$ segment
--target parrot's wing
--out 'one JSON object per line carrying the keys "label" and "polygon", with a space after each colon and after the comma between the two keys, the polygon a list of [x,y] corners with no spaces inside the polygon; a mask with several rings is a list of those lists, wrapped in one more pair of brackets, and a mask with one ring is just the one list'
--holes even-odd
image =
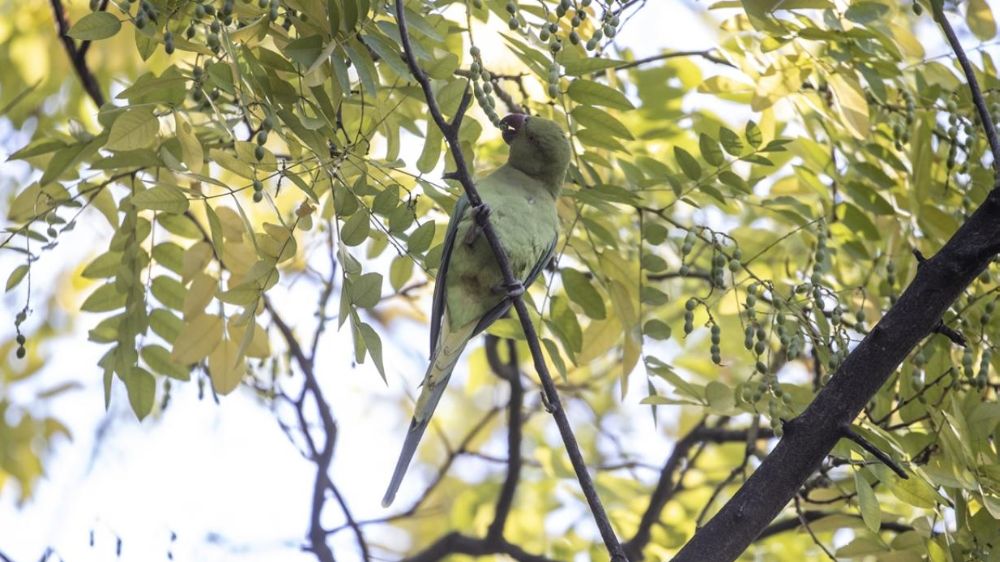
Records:
{"label": "parrot's wing", "polygon": [[[487,328],[498,319],[504,316],[512,304],[509,298],[505,298],[487,312],[481,319],[474,330],[471,337],[473,337]],[[534,265],[523,282],[525,289],[531,286],[544,269],[554,255],[558,238],[557,234],[553,238],[548,248]]]}
{"label": "parrot's wing", "polygon": [[434,290],[430,324],[430,352],[432,356],[436,348],[444,315],[446,300],[446,278],[459,225],[469,206],[467,197],[463,194],[457,201],[451,215],[443,246],[442,253]]}

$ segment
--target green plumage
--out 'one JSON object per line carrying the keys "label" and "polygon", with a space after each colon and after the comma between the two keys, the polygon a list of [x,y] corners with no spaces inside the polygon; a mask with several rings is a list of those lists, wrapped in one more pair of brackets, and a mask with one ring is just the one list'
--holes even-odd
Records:
{"label": "green plumage", "polygon": [[[415,409],[414,415],[390,484],[383,500],[383,507],[392,502],[421,437],[446,386],[452,371],[468,341],[502,315],[511,305],[502,286],[503,280],[494,255],[485,237],[468,231],[476,228],[475,214],[463,195],[457,203],[448,227],[434,297],[431,319],[431,359]],[[570,158],[570,146],[558,124],[545,119],[512,115],[503,119],[504,137],[510,146],[508,162],[489,175],[477,181],[477,189],[483,201],[491,210],[490,221],[508,257],[514,276],[528,286],[538,276],[553,254],[558,235],[556,203]]]}

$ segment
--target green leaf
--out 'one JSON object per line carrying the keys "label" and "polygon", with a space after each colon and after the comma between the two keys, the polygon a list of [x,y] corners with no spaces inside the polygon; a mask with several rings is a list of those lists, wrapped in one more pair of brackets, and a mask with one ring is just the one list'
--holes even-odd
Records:
{"label": "green leaf", "polygon": [[407,244],[408,251],[413,254],[420,254],[426,251],[429,247],[433,239],[435,231],[435,223],[432,221],[426,221],[410,234]]}
{"label": "green leaf", "polygon": [[629,110],[634,108],[633,104],[628,99],[621,91],[599,83],[584,79],[577,79],[570,83],[567,93],[570,98],[579,103],[586,105],[598,105],[623,110]]}
{"label": "green leaf", "polygon": [[731,155],[738,156],[742,153],[743,147],[742,141],[738,134],[731,130],[725,127],[720,127],[719,135],[719,139],[724,150]]}
{"label": "green leaf", "polygon": [[844,15],[848,20],[861,25],[865,25],[879,19],[889,12],[889,6],[875,2],[862,1],[852,4],[846,11]]}
{"label": "green leaf", "polygon": [[571,76],[578,76],[591,73],[625,64],[625,61],[586,57],[581,57],[576,59],[563,60],[559,61],[563,64],[565,74]]}
{"label": "green leaf", "polygon": [[606,310],[603,298],[598,291],[594,288],[592,280],[582,273],[573,269],[566,268],[559,271],[568,297],[575,303],[580,306],[588,317],[599,320],[606,318]]}
{"label": "green leaf", "polygon": [[756,123],[752,121],[748,121],[745,128],[745,137],[748,143],[755,149],[761,145],[763,141],[762,133]]}
{"label": "green leaf", "polygon": [[67,33],[68,36],[78,40],[98,40],[111,37],[118,33],[121,28],[121,22],[113,14],[103,11],[92,12],[84,16],[73,25]]}
{"label": "green leaf", "polygon": [[691,180],[696,181],[700,179],[702,172],[701,167],[697,160],[690,153],[678,146],[674,146],[674,153],[679,165],[686,176]]}
{"label": "green leaf", "polygon": [[4,292],[8,292],[15,288],[25,277],[28,272],[29,268],[27,264],[21,264],[14,269],[8,278]]}
{"label": "green leaf", "polygon": [[401,255],[394,258],[390,266],[389,278],[391,287],[396,291],[400,290],[412,276],[413,265],[413,261],[409,256]]}
{"label": "green leaf", "polygon": [[425,142],[421,153],[415,165],[419,171],[426,174],[432,171],[440,159],[442,148],[443,134],[432,120],[428,120],[426,126]]}
{"label": "green leaf", "polygon": [[570,113],[579,124],[592,129],[621,138],[629,139],[630,140],[634,138],[626,126],[617,119],[608,113],[604,111],[591,106],[584,105],[578,106]]}
{"label": "green leaf", "polygon": [[187,368],[171,360],[170,355],[170,351],[163,346],[155,345],[147,345],[142,348],[140,355],[147,365],[155,372],[178,380],[185,381],[190,380],[190,373]]}
{"label": "green leaf", "polygon": [[155,379],[151,373],[139,367],[133,367],[124,378],[129,402],[135,414],[140,421],[146,417],[152,410],[153,405],[155,401],[155,388],[156,384]]}
{"label": "green leaf", "polygon": [[181,282],[174,278],[162,275],[153,278],[151,283],[150,290],[154,297],[161,303],[166,306],[175,310],[183,310],[184,300],[187,290]]}
{"label": "green leaf", "polygon": [[149,147],[155,142],[159,127],[159,123],[151,108],[136,108],[128,110],[114,121],[104,147],[109,150],[130,150]]}
{"label": "green leaf", "polygon": [[350,278],[349,289],[352,303],[356,306],[364,308],[370,308],[376,306],[379,302],[381,298],[381,290],[383,279],[382,275],[378,273],[370,272],[357,277]]}
{"label": "green leaf", "polygon": [[341,237],[344,243],[349,246],[356,246],[364,242],[368,235],[370,227],[368,212],[358,212],[347,219],[341,229]]}
{"label": "green leaf", "polygon": [[111,282],[103,285],[99,287],[92,293],[88,297],[81,306],[81,311],[88,312],[106,312],[118,309],[124,307],[126,302],[126,295],[118,291],[115,283]]}
{"label": "green leaf", "polygon": [[178,214],[184,213],[189,208],[189,201],[182,190],[176,186],[165,184],[160,184],[141,192],[137,193],[132,199],[132,203],[139,209],[154,210]]}
{"label": "green leaf", "polygon": [[713,166],[720,166],[725,162],[725,158],[718,142],[706,134],[702,133],[699,138],[699,146],[703,159],[709,164]]}
{"label": "green leaf", "polygon": [[359,329],[365,345],[368,350],[383,381],[387,381],[382,356],[382,343],[380,337],[370,325],[362,322]]}
{"label": "green leaf", "polygon": [[881,524],[881,516],[879,502],[872,487],[865,478],[862,470],[855,471],[855,482],[858,500],[863,521],[868,529],[874,533],[879,531]]}
{"label": "green leaf", "polygon": [[661,340],[668,340],[671,336],[671,328],[664,322],[660,320],[654,319],[646,322],[643,327],[643,334],[654,339]]}

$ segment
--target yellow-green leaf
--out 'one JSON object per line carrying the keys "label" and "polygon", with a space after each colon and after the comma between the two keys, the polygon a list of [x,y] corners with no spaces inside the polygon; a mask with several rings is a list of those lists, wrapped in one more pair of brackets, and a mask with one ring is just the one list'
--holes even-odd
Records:
{"label": "yellow-green leaf", "polygon": [[569,97],[580,104],[591,105],[597,105],[624,110],[634,109],[633,104],[621,91],[596,82],[584,79],[575,79],[570,85],[567,91]]}
{"label": "yellow-green leaf", "polygon": [[986,41],[992,39],[996,34],[997,29],[995,19],[991,9],[986,0],[969,0],[966,15],[966,21],[970,29],[976,37],[982,41]]}
{"label": "yellow-green leaf", "polygon": [[109,150],[131,150],[150,147],[155,142],[159,127],[158,121],[151,108],[136,108],[128,110],[114,121],[104,147]]}
{"label": "yellow-green leaf", "polygon": [[879,531],[881,524],[881,518],[879,502],[872,487],[865,478],[862,470],[855,472],[855,482],[858,500],[863,521],[868,529],[876,533]]}
{"label": "yellow-green leaf", "polygon": [[222,339],[223,331],[223,320],[217,315],[202,314],[192,318],[185,322],[174,343],[170,358],[175,362],[186,365],[199,362],[210,354],[217,346]]}
{"label": "yellow-green leaf", "polygon": [[132,197],[132,202],[137,208],[142,209],[154,210],[178,214],[183,213],[189,208],[189,202],[186,196],[182,190],[176,186],[164,184],[160,184],[139,193]]}
{"label": "yellow-green leaf", "polygon": [[[246,361],[238,352],[238,344],[234,341],[225,339],[210,353],[208,361],[208,368],[213,388],[217,394],[224,395],[228,394],[237,388],[246,370]],[[221,337],[221,319],[218,323]]]}
{"label": "yellow-green leaf", "polygon": [[119,19],[112,14],[104,11],[98,11],[89,13],[78,20],[70,29],[67,33],[68,36],[78,40],[98,40],[111,37],[118,33],[121,28],[121,23]]}

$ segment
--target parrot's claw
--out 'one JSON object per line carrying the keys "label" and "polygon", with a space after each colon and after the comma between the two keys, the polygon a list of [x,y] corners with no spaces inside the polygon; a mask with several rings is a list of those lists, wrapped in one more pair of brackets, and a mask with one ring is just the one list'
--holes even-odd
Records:
{"label": "parrot's claw", "polygon": [[492,209],[484,202],[479,205],[472,208],[472,210],[475,216],[477,223],[484,221],[492,213]]}
{"label": "parrot's claw", "polygon": [[493,288],[494,292],[504,294],[509,298],[515,298],[525,294],[525,287],[523,283],[519,281],[516,281],[511,284],[500,284]]}
{"label": "parrot's claw", "polygon": [[482,225],[488,216],[489,217],[492,211],[490,207],[485,203],[481,203],[481,204],[471,208],[475,219],[475,224],[471,225],[468,230],[464,239],[464,244],[471,247],[476,241],[482,232]]}

